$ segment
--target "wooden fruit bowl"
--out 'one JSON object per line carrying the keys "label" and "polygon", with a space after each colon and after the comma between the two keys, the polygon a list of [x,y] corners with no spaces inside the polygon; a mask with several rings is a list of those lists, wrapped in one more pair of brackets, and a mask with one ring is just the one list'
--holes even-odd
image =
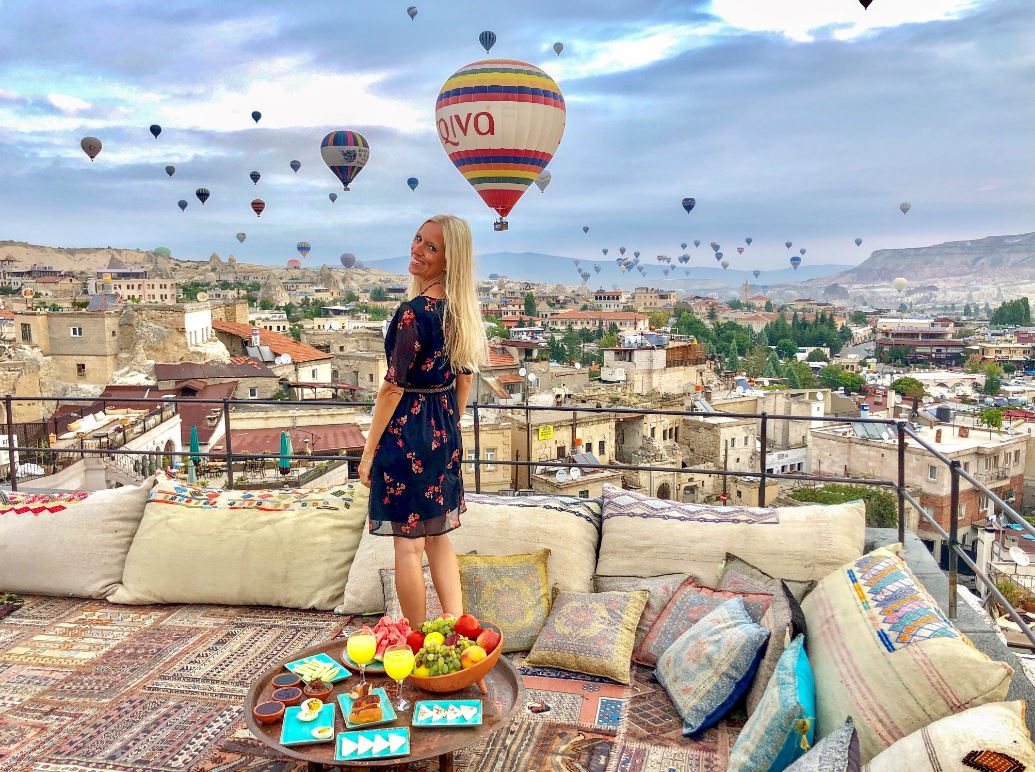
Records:
{"label": "wooden fruit bowl", "polygon": [[483,660],[472,667],[443,675],[427,677],[419,677],[411,674],[406,681],[411,684],[426,691],[437,693],[447,693],[461,690],[476,683],[483,695],[487,695],[487,689],[484,684],[483,679],[496,664],[500,657],[504,644],[503,634],[497,626],[482,622],[482,627],[492,629],[500,634],[500,640],[495,649]]}

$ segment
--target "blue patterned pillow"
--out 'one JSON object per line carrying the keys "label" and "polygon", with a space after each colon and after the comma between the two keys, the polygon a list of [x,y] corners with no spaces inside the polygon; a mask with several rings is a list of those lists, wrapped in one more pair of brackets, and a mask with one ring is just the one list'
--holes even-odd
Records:
{"label": "blue patterned pillow", "polygon": [[716,724],[750,686],[769,635],[768,630],[752,621],[741,598],[737,597],[723,603],[703,617],[673,643],[660,657],[655,674],[684,720],[683,735],[691,736]]}
{"label": "blue patterned pillow", "polygon": [[814,738],[816,693],[812,671],[804,649],[804,636],[798,635],[779,657],[775,670],[756,709],[738,737],[731,754],[729,768],[730,772],[751,772],[758,770],[782,771],[808,750]]}

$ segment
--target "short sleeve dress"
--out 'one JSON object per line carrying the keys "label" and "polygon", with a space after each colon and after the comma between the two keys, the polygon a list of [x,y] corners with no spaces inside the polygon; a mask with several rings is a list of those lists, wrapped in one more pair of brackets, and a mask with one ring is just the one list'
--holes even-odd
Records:
{"label": "short sleeve dress", "polygon": [[455,380],[445,349],[444,316],[446,300],[420,295],[399,307],[387,331],[385,346],[388,367],[385,380],[403,388],[404,394],[379,442],[372,463],[368,528],[371,534],[414,538],[444,534],[460,526],[460,514],[466,511],[461,468],[462,440],[458,425],[462,412],[458,409]]}

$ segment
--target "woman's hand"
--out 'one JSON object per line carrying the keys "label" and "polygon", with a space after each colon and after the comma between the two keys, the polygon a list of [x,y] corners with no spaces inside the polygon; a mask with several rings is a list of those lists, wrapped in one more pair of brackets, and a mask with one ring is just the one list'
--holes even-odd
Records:
{"label": "woman's hand", "polygon": [[371,479],[372,459],[363,458],[358,467],[358,477],[360,482],[365,486],[369,488],[371,484]]}

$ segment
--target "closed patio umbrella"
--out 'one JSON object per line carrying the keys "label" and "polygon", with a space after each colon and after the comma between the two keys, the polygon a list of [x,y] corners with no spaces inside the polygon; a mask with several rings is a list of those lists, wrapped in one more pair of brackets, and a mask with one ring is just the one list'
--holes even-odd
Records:
{"label": "closed patio umbrella", "polygon": [[200,444],[196,425],[191,425],[190,444],[190,453],[192,454],[190,457],[194,464],[198,464],[202,461],[199,455],[192,455],[201,453],[200,452]]}
{"label": "closed patio umbrella", "polygon": [[187,464],[187,485],[196,485],[197,479],[195,465],[192,457],[188,457]]}
{"label": "closed patio umbrella", "polygon": [[280,474],[285,475],[290,474],[290,461],[288,457],[291,453],[290,435],[286,432],[282,432],[280,440],[280,456],[278,460],[278,467]]}

